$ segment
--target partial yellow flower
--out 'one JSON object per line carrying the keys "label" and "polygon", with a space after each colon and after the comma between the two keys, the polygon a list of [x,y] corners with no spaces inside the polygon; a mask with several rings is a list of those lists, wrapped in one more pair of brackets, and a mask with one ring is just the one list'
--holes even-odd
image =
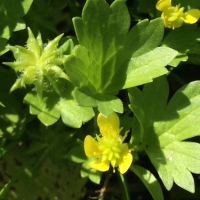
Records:
{"label": "partial yellow flower", "polygon": [[162,14],[161,16],[164,21],[165,28],[166,27],[174,29],[179,27],[182,26],[183,22],[190,24],[196,23],[199,20],[200,16],[200,11],[197,9],[192,9],[184,13],[184,7],[180,7],[180,4],[175,6],[172,6],[171,4],[171,0],[159,0],[156,5],[156,9],[162,12]]}
{"label": "partial yellow flower", "polygon": [[126,172],[130,166],[132,162],[133,158],[130,149],[128,149],[128,144],[124,143],[123,142],[127,136],[128,130],[123,137],[120,135],[120,131],[123,129],[119,127],[120,125],[118,114],[114,113],[112,115],[107,118],[106,118],[101,114],[98,115],[97,119],[97,123],[99,127],[101,135],[101,137],[97,135],[96,134],[96,139],[92,137],[89,135],[86,136],[84,142],[84,147],[85,153],[88,158],[92,157],[96,158],[95,160],[89,163],[90,167],[103,172],[109,170],[110,165],[112,166],[115,171],[115,167],[119,167],[119,170],[122,174]]}

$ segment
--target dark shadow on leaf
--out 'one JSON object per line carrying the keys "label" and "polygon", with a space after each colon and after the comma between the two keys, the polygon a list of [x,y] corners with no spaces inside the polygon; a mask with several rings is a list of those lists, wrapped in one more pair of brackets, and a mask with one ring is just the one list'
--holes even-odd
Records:
{"label": "dark shadow on leaf", "polygon": [[6,45],[7,43],[7,39],[3,38],[0,38],[0,51],[1,53],[4,49],[5,50]]}
{"label": "dark shadow on leaf", "polygon": [[2,2],[1,0],[0,7],[1,8],[0,11],[1,20],[0,29],[0,35],[2,35],[5,30],[6,27],[8,26],[10,36],[7,37],[8,40],[9,38],[16,27],[18,22],[19,23],[22,22],[20,18],[20,17],[24,16],[25,12],[23,7],[22,4],[23,0],[3,0]]}
{"label": "dark shadow on leaf", "polygon": [[24,130],[26,122],[25,123],[25,118],[26,112],[22,112],[22,108],[18,100],[15,95],[11,94],[5,94],[4,92],[4,96],[1,97],[1,100],[5,107],[1,107],[0,105],[0,114],[1,112],[0,119],[0,137],[10,138],[15,139],[20,137]]}
{"label": "dark shadow on leaf", "polygon": [[[132,128],[133,130],[132,134],[134,135],[134,129],[139,133],[135,137],[137,141],[132,141],[133,146],[141,145],[142,149],[146,152],[154,166],[158,172],[161,165],[167,165],[167,159],[171,159],[169,154],[167,158],[163,153],[164,146],[161,146],[159,139],[160,136],[165,133],[178,122],[177,120],[181,117],[179,113],[184,109],[190,107],[191,103],[190,99],[184,94],[190,85],[186,85],[178,90],[170,100],[167,105],[168,91],[168,85],[165,77],[161,77],[154,79],[154,81],[145,85],[142,93],[138,90],[134,89],[130,90],[131,108],[135,111],[136,117]],[[169,136],[171,133],[174,138],[176,133],[170,132]],[[169,140],[171,139],[166,137],[164,140],[167,140],[167,145]],[[190,92],[194,97],[197,92],[194,94],[190,90]],[[174,123],[167,124],[167,122],[172,122],[170,121],[174,121]],[[141,96],[136,99],[135,95]],[[163,137],[162,140],[163,143]]]}

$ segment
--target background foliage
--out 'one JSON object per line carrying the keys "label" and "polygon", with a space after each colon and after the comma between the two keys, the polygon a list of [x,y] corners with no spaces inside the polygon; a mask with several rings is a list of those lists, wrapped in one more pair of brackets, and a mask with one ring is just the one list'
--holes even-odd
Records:
{"label": "background foliage", "polygon": [[[0,198],[11,200],[33,199],[74,199],[86,199],[99,196],[99,199],[153,199],[157,200],[168,199],[198,199],[199,195],[200,151],[199,139],[200,99],[199,92],[200,84],[199,80],[200,50],[199,44],[200,36],[199,24],[186,24],[175,30],[165,29],[160,14],[155,7],[157,0],[137,0],[131,1],[113,0],[50,0],[46,1],[32,0],[0,0],[0,15],[1,19],[0,28],[0,117]],[[85,156],[83,142],[86,135],[96,136],[99,132],[96,122],[96,117],[100,111],[105,117],[115,112],[119,114],[122,133],[130,129],[128,137],[126,141],[133,150],[134,161],[127,173],[123,175],[110,171],[103,173],[90,168],[87,164],[90,160]],[[181,4],[186,9],[195,8],[200,9],[200,4],[198,0],[173,0],[173,5]]]}

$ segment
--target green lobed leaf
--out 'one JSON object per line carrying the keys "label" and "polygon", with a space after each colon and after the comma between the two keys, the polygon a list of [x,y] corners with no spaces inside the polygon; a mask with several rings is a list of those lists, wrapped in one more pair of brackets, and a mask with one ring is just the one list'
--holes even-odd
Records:
{"label": "green lobed leaf", "polygon": [[25,96],[24,101],[25,103],[30,104],[30,113],[34,115],[37,115],[39,120],[45,125],[48,126],[54,124],[61,117],[63,123],[71,127],[75,128],[79,128],[81,127],[83,123],[88,121],[95,116],[92,108],[88,107],[89,108],[85,107],[78,106],[76,102],[74,100],[73,93],[74,87],[69,83],[68,82],[67,88],[62,89],[64,90],[62,96],[60,96],[54,91],[44,92],[42,97],[39,97],[36,92],[30,92]]}
{"label": "green lobed leaf", "polygon": [[79,104],[77,105],[88,107],[97,107],[99,111],[100,112],[105,116],[107,117],[111,115],[114,112],[123,113],[123,105],[122,101],[118,98],[114,96],[110,95],[104,95],[96,94],[98,95],[89,96],[83,93],[76,89],[75,88],[74,97],[75,101]]}
{"label": "green lobed leaf", "polygon": [[92,106],[90,107],[96,107],[97,105],[97,103],[95,97],[89,96],[87,94],[83,93],[76,88],[74,92],[74,97],[75,101],[79,104],[77,105],[88,107]]}
{"label": "green lobed leaf", "polygon": [[161,187],[159,183],[155,177],[151,172],[144,168],[137,165],[133,165],[130,167],[131,171],[132,171],[139,177],[151,194],[154,200],[164,200],[164,199]]}
{"label": "green lobed leaf", "polygon": [[132,58],[129,64],[127,72],[127,76],[123,89],[132,87],[146,83],[151,82],[154,78],[167,73],[167,69],[164,67],[171,62],[173,58],[177,55],[177,51],[175,51],[172,49],[165,47],[158,47],[153,50],[149,52],[138,57]]}
{"label": "green lobed leaf", "polygon": [[[121,62],[123,62],[124,56],[117,56],[121,51],[124,41],[126,34],[128,31],[130,23],[130,18],[128,13],[128,9],[123,1],[116,1],[109,7],[106,1],[102,0],[92,1],[93,0],[88,0],[85,5],[83,11],[82,18],[74,18],[73,22],[75,27],[77,37],[81,46],[83,46],[87,49],[89,57],[81,57],[81,59],[85,64],[83,71],[84,75],[80,76],[78,75],[76,79],[80,83],[79,87],[89,87],[92,92],[106,93],[107,88],[113,81],[112,79],[115,73],[119,70]],[[74,70],[79,70],[79,68],[83,68],[80,64],[76,66],[73,65]],[[68,63],[66,63],[66,68],[67,73],[70,73],[71,67],[69,69]],[[123,80],[121,75],[121,79],[118,80],[118,86]],[[90,84],[94,87],[92,91]]]}
{"label": "green lobed leaf", "polygon": [[[105,94],[115,94],[122,88],[132,87],[133,84],[126,82],[130,82],[129,77],[127,81],[127,68],[131,57],[139,57],[146,53],[151,51],[161,43],[164,30],[162,19],[156,19],[151,21],[145,20],[139,23],[128,32],[130,24],[130,17],[124,1],[115,1],[110,6],[103,0],[88,0],[86,3],[82,14],[82,18],[77,17],[73,19],[75,29],[80,45],[76,47],[74,53],[67,58],[65,64],[65,69],[69,77],[71,82],[83,92],[89,95],[98,93]],[[157,71],[156,75],[151,72],[151,77],[143,82],[148,81],[157,76],[159,76],[166,72],[162,68],[167,63],[162,63],[160,60],[161,65],[155,71]],[[168,63],[175,57],[175,53],[169,56],[169,51],[165,50],[168,55]],[[141,82],[143,81],[139,78],[141,80],[134,82]]]}
{"label": "green lobed leaf", "polygon": [[103,96],[99,98],[98,98],[97,102],[98,110],[106,117],[110,116],[114,111],[119,113],[123,113],[123,105],[122,101],[118,98],[113,96],[111,96],[105,95],[107,96]]}
{"label": "green lobed leaf", "polygon": [[88,0],[86,3],[82,14],[82,18],[76,17],[73,21],[77,37],[80,44],[75,47],[73,53],[65,59],[65,70],[72,84],[77,88],[75,91],[75,99],[79,106],[98,107],[98,109],[103,115],[108,116],[114,112],[123,113],[122,101],[111,95],[116,95],[119,90],[150,82],[154,78],[166,73],[167,71],[164,67],[176,56],[177,52],[168,48],[161,48],[155,49],[162,41],[164,29],[163,22],[161,19],[156,19],[149,22],[148,20],[143,20],[135,26],[128,32],[130,24],[130,17],[124,1],[116,1],[110,6],[103,0],[91,1],[93,0]]}
{"label": "green lobed leaf", "polygon": [[76,87],[81,88],[87,93],[95,93],[95,89],[91,82],[90,81],[87,74],[88,74],[88,70],[87,68],[90,63],[90,60],[88,56],[88,52],[86,48],[81,46],[76,46],[74,50],[74,56],[73,54],[69,56],[66,58],[65,67],[66,72],[70,79],[70,80]]}
{"label": "green lobed leaf", "polygon": [[[149,83],[144,86],[143,92],[142,92],[136,87],[129,89],[129,97],[131,102],[130,107],[132,111],[133,111],[140,123],[143,127],[147,127],[151,126],[155,119],[158,120],[162,114],[163,111],[167,102],[168,92],[168,85],[164,77],[160,77],[156,79],[151,83]],[[156,94],[159,93],[159,95]]]}
{"label": "green lobed leaf", "polygon": [[164,30],[163,21],[159,18],[155,19],[150,21],[146,19],[141,21],[132,28],[129,32],[126,38],[126,45],[127,51],[131,49],[132,55],[131,57],[138,57],[152,50],[158,46],[159,46],[163,38]]}
{"label": "green lobed leaf", "polygon": [[37,94],[37,93],[32,91],[27,94],[24,99],[24,102],[30,105],[30,114],[37,115],[38,115],[38,119],[46,126],[48,126],[54,124],[60,117],[60,113],[58,105],[56,104],[59,99],[55,92],[48,93],[44,93],[43,96],[43,98],[40,98]]}
{"label": "green lobed leaf", "polygon": [[180,63],[181,62],[186,62],[188,59],[188,57],[186,53],[178,53],[176,57],[168,64],[173,67],[177,67]]}
{"label": "green lobed leaf", "polygon": [[68,89],[68,93],[67,91],[64,96],[60,99],[59,103],[59,107],[61,115],[62,121],[67,125],[71,127],[78,128],[79,128],[83,125],[82,124],[88,121],[92,118],[94,117],[94,112],[92,108],[90,107],[84,107],[77,105],[77,104],[74,100],[73,89],[74,89],[73,87],[69,85],[67,89]]}
{"label": "green lobed leaf", "polygon": [[[194,192],[194,181],[190,172],[196,173],[200,173],[200,144],[189,142],[184,142],[183,140],[198,136],[200,131],[200,127],[198,117],[200,117],[200,109],[199,92],[200,82],[198,81],[192,82],[178,90],[166,106],[168,91],[168,87],[165,77],[161,77],[144,86],[143,92],[135,88],[129,89],[129,95],[131,103],[130,107],[139,121],[135,121],[137,129],[139,132],[141,140],[136,143],[133,140],[133,145],[137,145],[146,152],[157,171],[165,186],[169,190],[170,190],[174,182],[181,187],[190,192]],[[133,128],[133,135],[134,133],[134,126]]]}

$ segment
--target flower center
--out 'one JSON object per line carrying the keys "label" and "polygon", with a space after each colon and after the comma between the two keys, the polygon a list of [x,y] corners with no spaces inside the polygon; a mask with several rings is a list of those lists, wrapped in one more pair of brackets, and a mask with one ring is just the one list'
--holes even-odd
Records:
{"label": "flower center", "polygon": [[165,26],[167,26],[169,28],[173,28],[171,29],[177,28],[181,26],[184,20],[184,7],[180,8],[180,4],[176,6],[171,6],[164,10],[163,15],[162,13],[162,17],[164,20]]}
{"label": "flower center", "polygon": [[123,145],[120,139],[115,138],[111,137],[107,138],[103,137],[102,138],[98,138],[98,142],[99,142],[98,148],[101,153],[99,156],[99,159],[101,159],[101,162],[108,161],[110,162],[113,167],[117,167],[122,160],[124,155],[129,151],[128,149],[128,145],[124,143]]}

